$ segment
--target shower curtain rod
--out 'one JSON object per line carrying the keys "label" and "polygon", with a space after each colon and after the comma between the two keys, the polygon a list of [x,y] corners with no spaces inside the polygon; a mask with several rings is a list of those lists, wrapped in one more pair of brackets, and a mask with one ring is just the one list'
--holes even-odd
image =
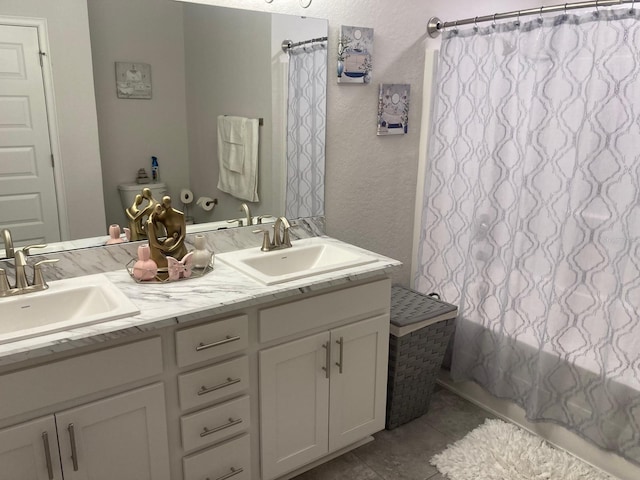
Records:
{"label": "shower curtain rod", "polygon": [[329,37],[323,37],[315,38],[308,40],[302,41],[294,43],[290,40],[283,40],[281,46],[282,50],[286,53],[292,48],[311,43],[327,41]]}
{"label": "shower curtain rod", "polygon": [[446,28],[491,21],[493,22],[500,20],[528,15],[533,15],[554,12],[565,12],[569,10],[584,8],[614,6],[628,3],[632,3],[632,10],[636,0],[593,0],[591,1],[575,2],[537,8],[526,9],[469,18],[453,21],[442,22],[438,17],[432,17],[429,21],[427,27],[427,31],[431,38],[435,38]]}

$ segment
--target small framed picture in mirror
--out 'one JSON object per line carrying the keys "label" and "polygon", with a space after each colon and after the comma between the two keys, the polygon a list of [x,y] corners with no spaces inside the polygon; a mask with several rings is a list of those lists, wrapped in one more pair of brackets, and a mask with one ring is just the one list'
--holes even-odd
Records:
{"label": "small framed picture in mirror", "polygon": [[135,62],[115,62],[116,76],[116,85],[118,98],[129,99],[152,99],[151,68],[150,64]]}

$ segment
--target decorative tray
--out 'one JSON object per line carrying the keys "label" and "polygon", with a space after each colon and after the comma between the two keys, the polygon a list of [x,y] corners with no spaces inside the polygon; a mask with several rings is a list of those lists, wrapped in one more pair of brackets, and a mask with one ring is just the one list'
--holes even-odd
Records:
{"label": "decorative tray", "polygon": [[[157,272],[147,271],[147,275],[143,275],[150,278],[144,280],[137,278],[134,274],[134,266],[137,260],[135,258],[128,262],[125,267],[131,278],[137,283],[146,284],[169,283],[202,277],[214,270],[214,256],[212,253],[211,258],[206,267],[200,268],[190,265],[185,265],[176,261],[173,266],[158,268]],[[173,269],[173,275],[170,276],[169,269]]]}

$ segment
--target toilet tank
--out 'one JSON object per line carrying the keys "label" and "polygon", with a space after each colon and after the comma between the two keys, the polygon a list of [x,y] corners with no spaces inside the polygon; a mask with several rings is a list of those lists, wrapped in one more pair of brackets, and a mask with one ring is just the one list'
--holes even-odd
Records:
{"label": "toilet tank", "polygon": [[167,185],[161,182],[144,184],[131,183],[118,185],[118,188],[123,209],[126,209],[132,205],[135,199],[136,195],[140,194],[144,188],[149,188],[151,191],[154,198],[160,202],[167,193]]}

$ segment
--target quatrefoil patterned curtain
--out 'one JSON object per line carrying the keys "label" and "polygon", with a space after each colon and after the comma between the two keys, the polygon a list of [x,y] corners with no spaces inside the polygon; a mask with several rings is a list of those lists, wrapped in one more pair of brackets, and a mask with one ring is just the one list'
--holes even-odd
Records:
{"label": "quatrefoil patterned curtain", "polygon": [[326,42],[290,49],[288,95],[287,136],[287,165],[286,218],[294,218],[324,215],[324,196],[326,101],[326,77],[327,55]]}
{"label": "quatrefoil patterned curtain", "polygon": [[511,399],[524,408],[529,419],[559,423],[601,447],[640,464],[640,14],[627,8],[610,11],[556,17],[445,33],[441,47],[423,214],[416,286],[422,292],[439,291],[445,300],[460,306],[453,352],[452,373],[454,379],[472,379],[498,397]]}

